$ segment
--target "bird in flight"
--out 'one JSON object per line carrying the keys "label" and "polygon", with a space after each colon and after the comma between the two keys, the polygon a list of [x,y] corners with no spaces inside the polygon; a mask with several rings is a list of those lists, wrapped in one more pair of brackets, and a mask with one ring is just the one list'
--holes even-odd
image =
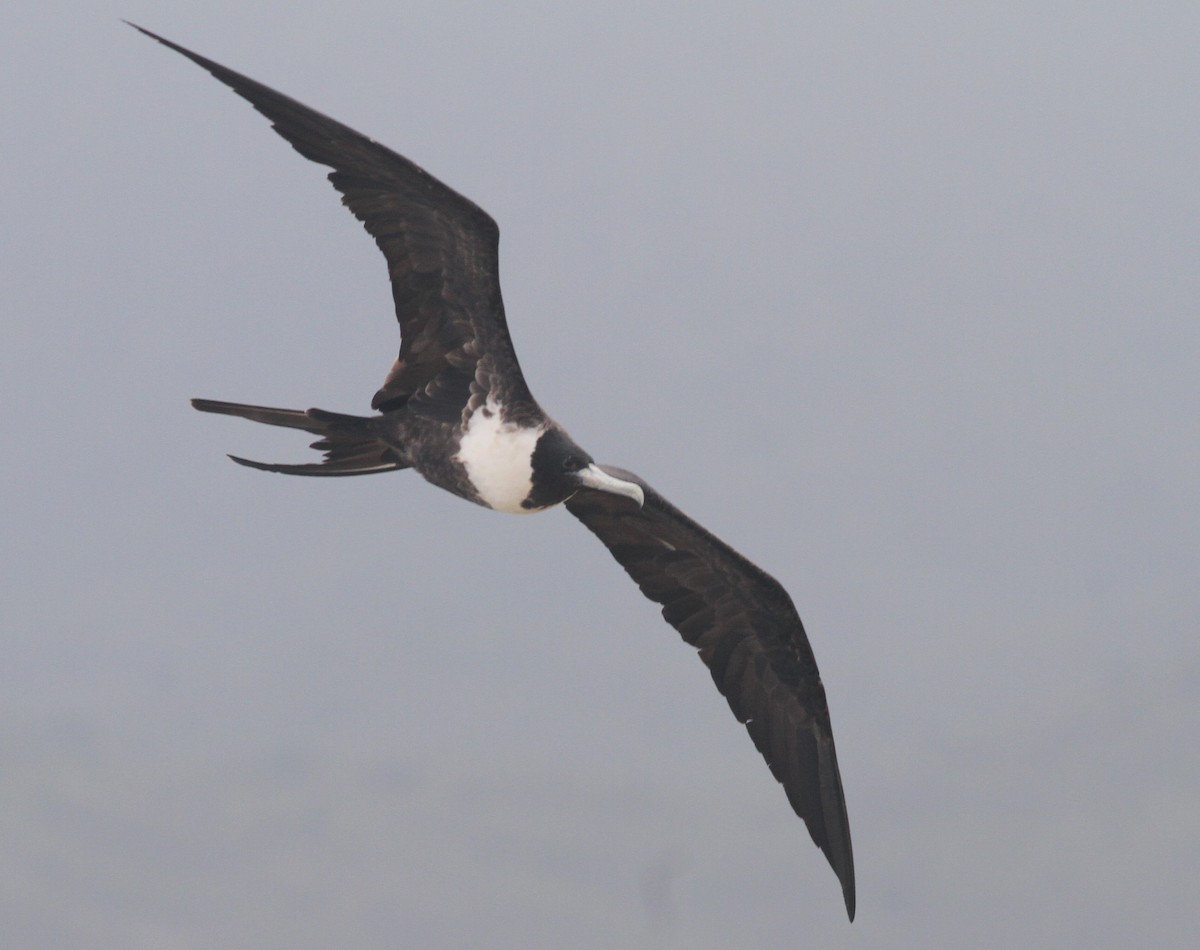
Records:
{"label": "bird in flight", "polygon": [[327,178],[379,247],[386,261],[401,338],[399,353],[371,404],[376,414],[364,417],[316,409],[290,410],[203,399],[192,400],[196,409],[304,431],[318,437],[311,447],[325,452],[319,463],[273,464],[232,457],[239,464],[271,472],[311,476],[347,476],[411,469],[433,484],[486,508],[513,513],[534,513],[561,504],[596,536],[686,642],[696,648],[737,719],[741,721],[841,883],[847,914],[855,917],[855,883],[849,825],[825,692],[803,625],[788,594],[777,581],[691,519],[632,472],[595,462],[535,401],[520,369],[507,326],[498,277],[498,226],[486,212],[407,159],[329,117],[131,22],[134,28],[196,63],[253,105],[303,157],[332,169]]}

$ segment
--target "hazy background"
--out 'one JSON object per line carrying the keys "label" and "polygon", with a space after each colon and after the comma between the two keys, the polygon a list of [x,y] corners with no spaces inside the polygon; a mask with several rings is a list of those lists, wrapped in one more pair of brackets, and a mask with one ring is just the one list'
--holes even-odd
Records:
{"label": "hazy background", "polygon": [[[18,3],[0,12],[0,262],[3,568],[0,574],[0,944],[6,947],[665,947],[1192,946],[1200,887],[1200,386],[1200,8],[1188,3],[519,3]],[[398,345],[382,258],[321,176],[240,100],[198,68],[119,23],[125,16],[301,99],[403,152],[488,209],[501,222],[504,293],[521,359],[536,395],[598,459],[631,467],[787,585],[805,618],[828,689],[858,862],[859,920],[847,925],[836,880],[698,661],[595,541],[564,511],[526,520],[486,513],[407,475],[324,481],[268,476],[229,464],[224,451],[274,461],[309,461],[304,436],[193,413],[188,396],[364,412]]]}

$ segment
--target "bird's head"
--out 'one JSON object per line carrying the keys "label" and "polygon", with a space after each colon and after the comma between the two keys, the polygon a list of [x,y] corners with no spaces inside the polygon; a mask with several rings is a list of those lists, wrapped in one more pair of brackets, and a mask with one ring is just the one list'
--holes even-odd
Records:
{"label": "bird's head", "polygon": [[588,453],[579,446],[559,427],[551,425],[539,438],[531,458],[531,490],[521,506],[529,510],[539,510],[565,501],[585,487],[631,498],[639,507],[645,502],[642,488],[634,482],[612,476],[600,468]]}

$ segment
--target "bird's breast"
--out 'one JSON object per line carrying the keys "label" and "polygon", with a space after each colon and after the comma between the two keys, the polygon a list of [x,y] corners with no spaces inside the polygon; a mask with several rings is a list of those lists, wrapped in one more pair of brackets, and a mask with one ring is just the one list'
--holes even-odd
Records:
{"label": "bird's breast", "polygon": [[503,421],[503,408],[490,398],[487,403],[474,411],[464,429],[455,459],[462,464],[476,493],[485,504],[495,510],[513,513],[528,513],[521,503],[528,498],[532,487],[532,457],[538,441],[547,426],[521,426]]}

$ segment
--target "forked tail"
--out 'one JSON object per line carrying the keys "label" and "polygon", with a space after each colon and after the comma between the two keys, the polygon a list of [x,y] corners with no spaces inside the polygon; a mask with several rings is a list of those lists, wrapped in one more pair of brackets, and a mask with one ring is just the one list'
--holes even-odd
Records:
{"label": "forked tail", "polygon": [[256,469],[287,474],[313,476],[347,476],[397,470],[409,467],[398,452],[379,437],[378,417],[362,417],[331,412],[318,409],[292,410],[256,406],[203,399],[192,399],[192,406],[201,411],[235,416],[266,424],[300,429],[322,437],[310,446],[326,453],[323,462],[304,464],[269,464],[229,455],[234,462]]}

